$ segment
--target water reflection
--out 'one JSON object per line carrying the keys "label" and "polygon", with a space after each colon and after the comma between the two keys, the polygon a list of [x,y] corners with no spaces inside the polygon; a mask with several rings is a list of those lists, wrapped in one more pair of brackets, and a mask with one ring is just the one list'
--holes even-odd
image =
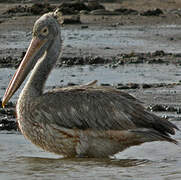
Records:
{"label": "water reflection", "polygon": [[[41,149],[37,148],[23,137],[22,135],[16,134],[6,134],[0,133],[0,154],[1,158],[0,169],[0,179],[34,179],[38,180],[63,179],[63,180],[68,179],[90,180],[94,179],[105,180],[114,179],[135,180],[145,179],[150,180],[156,179],[157,180],[163,180],[163,178],[157,178],[162,177],[173,179],[179,177],[181,178],[181,151],[180,146],[177,146],[170,143],[162,142],[146,143],[140,146],[128,148],[128,149],[118,154],[111,158],[100,159],[92,158],[94,159],[86,158],[60,158],[60,156],[45,152]],[[175,122],[175,124],[181,127],[180,121]],[[178,140],[180,137],[179,133],[174,137]]]}
{"label": "water reflection", "polygon": [[31,157],[19,157],[18,160],[20,162],[24,162],[30,166],[28,167],[34,168],[31,170],[39,171],[36,167],[43,164],[45,167],[44,169],[46,170],[50,168],[65,168],[65,166],[69,166],[69,165],[73,167],[79,166],[94,167],[115,167],[130,167],[142,165],[151,162],[150,160],[144,159],[114,159],[106,158],[102,159],[92,158],[61,158],[57,159],[51,158]]}
{"label": "water reflection", "polygon": [[146,166],[153,162],[150,161],[145,159],[107,159],[109,158],[104,159],[76,158],[70,159],[66,158],[54,159],[50,158],[30,157],[19,157],[17,160],[18,164],[23,164],[22,171],[22,173],[26,176],[31,177],[35,177],[35,173],[36,175],[36,179],[38,174],[41,180],[42,176],[44,180],[45,177],[52,179],[54,177],[55,180],[57,177],[61,180],[60,176],[63,177],[70,179],[80,179],[84,180],[85,178],[87,179],[100,178],[107,179],[111,178],[111,180],[114,175],[115,177],[116,178],[122,176],[122,175],[127,176],[127,168],[138,168],[141,166]]}

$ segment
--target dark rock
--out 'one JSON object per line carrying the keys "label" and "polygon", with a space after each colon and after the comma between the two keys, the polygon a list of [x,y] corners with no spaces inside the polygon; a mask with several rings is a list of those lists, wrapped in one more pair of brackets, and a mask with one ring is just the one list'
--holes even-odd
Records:
{"label": "dark rock", "polygon": [[177,114],[181,114],[181,108],[179,107],[177,107]]}
{"label": "dark rock", "polygon": [[8,118],[4,118],[0,120],[0,130],[5,130],[9,131],[12,130],[16,130],[17,131],[18,130],[18,126],[16,121],[10,120],[6,119]]}
{"label": "dark rock", "polygon": [[72,15],[72,16],[65,18],[64,17],[63,24],[81,24],[80,15]]}
{"label": "dark rock", "polygon": [[104,86],[112,86],[110,84],[106,83],[102,83],[99,85]]}
{"label": "dark rock", "polygon": [[26,53],[26,51],[23,51],[21,54],[20,58],[23,59]]}
{"label": "dark rock", "polygon": [[56,8],[55,7],[50,5],[51,4],[46,3],[48,4],[44,3],[35,3],[35,5],[34,3],[30,9],[32,14],[37,15],[41,15],[48,12],[52,11]]}
{"label": "dark rock", "polygon": [[[162,64],[162,63],[166,63],[166,61],[164,61],[163,59],[159,58],[150,59],[149,61],[147,61],[148,64]],[[168,62],[168,61],[167,62]]]}
{"label": "dark rock", "polygon": [[74,82],[70,82],[66,85],[69,86],[76,86],[78,84],[72,83]]}
{"label": "dark rock", "polygon": [[7,57],[0,58],[0,61],[1,67],[6,67],[4,66],[9,67],[13,62],[13,58],[11,56],[7,56]]}
{"label": "dark rock", "polygon": [[12,116],[10,117],[15,118],[15,110],[14,109],[4,108],[0,108],[0,114],[5,115]]}
{"label": "dark rock", "polygon": [[104,9],[106,8],[102,5],[96,0],[88,0],[88,5],[87,6],[90,11],[100,9]]}
{"label": "dark rock", "polygon": [[88,27],[88,25],[85,25],[81,26],[81,29],[87,29]]}
{"label": "dark rock", "polygon": [[124,85],[120,83],[119,83],[116,88],[119,89],[137,89],[141,86],[139,84],[135,83],[129,83]]}
{"label": "dark rock", "polygon": [[112,49],[109,47],[104,47],[104,49]]}
{"label": "dark rock", "polygon": [[81,57],[77,58],[75,58],[74,64],[77,65],[84,65],[85,63],[83,58]]}
{"label": "dark rock", "polygon": [[82,2],[78,1],[74,1],[72,2],[65,2],[61,3],[59,7],[58,7],[63,14],[65,15],[72,14],[76,14],[83,10],[89,11],[88,10],[90,9]]}
{"label": "dark rock", "polygon": [[105,59],[101,57],[97,56],[93,57],[90,57],[88,60],[88,64],[103,64],[105,61]]}
{"label": "dark rock", "polygon": [[124,15],[137,15],[138,13],[138,11],[136,10],[124,8],[121,8],[113,10],[116,12],[119,12],[119,14]]}
{"label": "dark rock", "polygon": [[6,110],[4,108],[0,108],[0,114],[6,114]]}
{"label": "dark rock", "polygon": [[172,105],[167,105],[157,104],[155,105],[150,105],[148,108],[148,110],[160,112],[160,111],[165,112],[176,112],[178,115],[180,112],[180,108],[178,107],[176,107]]}
{"label": "dark rock", "polygon": [[152,56],[165,56],[167,54],[162,50],[158,50],[154,52],[153,51]]}
{"label": "dark rock", "polygon": [[162,111],[166,111],[166,107],[163,105],[158,104],[154,105],[150,105],[147,109],[151,111],[155,111],[159,112]]}
{"label": "dark rock", "polygon": [[177,112],[177,108],[173,106],[166,106],[166,109],[165,107],[166,111],[171,112]]}
{"label": "dark rock", "polygon": [[150,88],[153,86],[151,84],[142,84],[142,87],[143,89]]}
{"label": "dark rock", "polygon": [[140,14],[140,15],[145,16],[158,16],[164,13],[163,12],[161,9],[157,8],[153,10],[148,10],[141,13]]}

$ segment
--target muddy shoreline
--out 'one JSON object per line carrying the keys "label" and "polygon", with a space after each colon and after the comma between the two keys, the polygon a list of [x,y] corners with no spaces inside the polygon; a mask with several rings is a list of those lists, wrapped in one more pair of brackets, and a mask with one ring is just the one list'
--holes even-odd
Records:
{"label": "muddy shoreline", "polygon": [[[166,53],[161,50],[157,50],[159,51],[144,53],[133,53],[135,52],[127,53],[122,53],[115,56],[110,57],[96,56],[97,55],[89,56],[73,56],[69,57],[67,56],[62,56],[59,60],[56,65],[57,69],[59,67],[68,67],[76,65],[97,65],[95,64],[104,65],[109,65],[109,67],[114,68],[115,68],[121,65],[136,64],[141,64],[145,63],[150,64],[170,64],[181,65],[181,60],[180,62],[181,54],[181,53]],[[25,51],[23,51],[20,57],[6,56],[4,56],[0,57],[0,68],[17,68],[19,65],[22,59],[25,54]]]}

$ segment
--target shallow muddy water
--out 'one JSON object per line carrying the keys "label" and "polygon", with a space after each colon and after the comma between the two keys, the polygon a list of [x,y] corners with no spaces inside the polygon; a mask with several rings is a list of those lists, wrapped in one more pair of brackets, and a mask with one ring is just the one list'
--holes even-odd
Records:
{"label": "shallow muddy water", "polygon": [[[139,180],[141,179],[146,180],[154,180],[152,179],[161,180],[179,180],[181,177],[181,147],[173,144],[161,142],[147,143],[137,147],[132,147],[124,151],[109,159],[65,159],[55,155],[45,152],[37,148],[23,137],[22,135],[16,134],[6,134],[0,133],[0,154],[1,158],[0,169],[0,179],[7,179],[5,180],[14,179],[70,179],[97,179],[110,179]],[[173,122],[176,123],[181,129],[181,122]],[[179,135],[176,135],[176,139],[180,140]]]}
{"label": "shallow muddy water", "polygon": [[[18,133],[2,131],[0,134],[0,179],[48,179],[90,179],[103,180],[108,179],[139,180],[177,180],[181,179],[181,145],[177,145],[165,142],[146,143],[140,146],[130,148],[122,152],[117,154],[109,159],[65,159],[61,157],[44,151],[36,147]],[[139,65],[130,65],[120,66],[115,69],[112,69],[107,66],[77,66],[55,69],[52,72],[47,83],[47,89],[52,87],[52,86],[65,85],[70,82],[81,84],[97,79],[99,83],[110,83],[110,84],[134,82],[135,83],[158,83],[162,82],[169,83],[178,82],[181,77],[181,69],[179,66],[171,65],[155,65],[141,64]],[[7,78],[10,79],[15,70],[5,68],[0,70],[0,97],[4,92],[4,88],[8,85]],[[181,133],[179,132],[174,136],[181,144]],[[172,121],[180,128],[181,128],[181,121]],[[13,97],[13,101],[17,100],[18,93]],[[171,114],[175,116],[180,116],[176,114]],[[180,88],[176,89],[180,91]]]}

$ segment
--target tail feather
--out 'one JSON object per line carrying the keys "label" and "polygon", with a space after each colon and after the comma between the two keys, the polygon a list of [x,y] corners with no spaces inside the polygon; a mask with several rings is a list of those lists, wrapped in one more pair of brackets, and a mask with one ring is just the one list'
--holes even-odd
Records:
{"label": "tail feather", "polygon": [[147,142],[158,141],[166,141],[176,144],[177,144],[179,143],[168,135],[164,134],[163,134],[153,129],[140,128],[136,129],[128,130],[132,133],[134,133],[134,135],[138,138],[135,138],[141,141],[141,143]]}

